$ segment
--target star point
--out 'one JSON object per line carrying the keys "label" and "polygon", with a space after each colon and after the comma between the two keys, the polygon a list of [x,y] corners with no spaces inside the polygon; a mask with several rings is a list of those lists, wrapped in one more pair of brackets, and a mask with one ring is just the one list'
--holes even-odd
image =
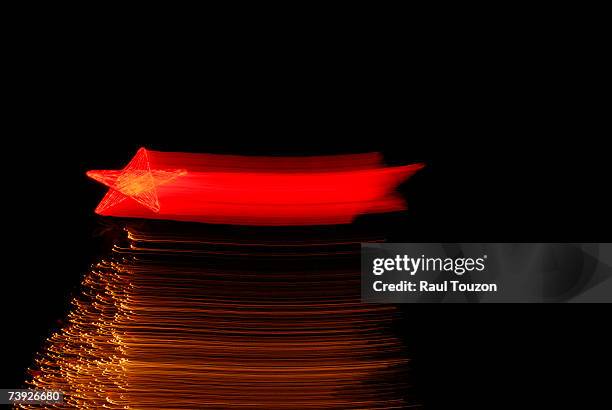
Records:
{"label": "star point", "polygon": [[140,148],[134,157],[123,170],[91,170],[86,173],[87,176],[109,187],[109,190],[94,212],[101,214],[106,210],[124,201],[125,199],[130,198],[141,204],[156,213],[160,211],[160,206],[157,194],[157,187],[169,183],[177,178],[186,174],[186,170],[161,170],[151,169],[146,148]]}

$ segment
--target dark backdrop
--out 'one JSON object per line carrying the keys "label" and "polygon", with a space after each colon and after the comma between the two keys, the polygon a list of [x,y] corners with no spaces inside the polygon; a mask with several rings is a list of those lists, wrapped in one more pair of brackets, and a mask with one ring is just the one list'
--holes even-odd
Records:
{"label": "dark backdrop", "polygon": [[[390,237],[397,241],[585,242],[609,240],[608,153],[599,142],[600,132],[592,124],[593,106],[585,106],[585,99],[561,81],[564,75],[542,67],[526,70],[501,65],[503,58],[480,71],[454,61],[452,67],[423,61],[414,72],[394,61],[385,62],[384,69],[367,74],[346,68],[288,73],[281,69],[262,75],[232,67],[217,67],[214,73],[195,70],[184,76],[180,70],[162,81],[145,66],[111,65],[91,56],[67,71],[54,70],[32,77],[23,97],[29,109],[3,145],[3,196],[5,232],[3,281],[3,388],[19,387],[34,353],[67,312],[71,295],[77,293],[81,275],[105,248],[99,219],[92,212],[105,190],[85,177],[86,169],[122,168],[140,145],[153,149],[228,153],[300,155],[381,150],[389,163],[424,161],[428,166],[402,187],[411,209],[389,226]],[[608,306],[522,305],[411,305],[400,330],[412,357],[417,390],[428,408],[497,408],[499,404],[526,404],[585,403],[601,397],[605,372],[609,371]]]}

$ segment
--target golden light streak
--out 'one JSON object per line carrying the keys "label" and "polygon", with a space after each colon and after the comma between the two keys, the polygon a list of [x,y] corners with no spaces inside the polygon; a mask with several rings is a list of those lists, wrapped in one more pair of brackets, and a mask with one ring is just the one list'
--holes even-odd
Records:
{"label": "golden light streak", "polygon": [[389,329],[397,314],[395,305],[361,304],[359,286],[359,238],[306,235],[303,241],[290,240],[287,236],[249,237],[238,231],[214,236],[175,225],[135,224],[126,227],[124,239],[113,247],[112,255],[96,264],[84,278],[82,293],[75,299],[64,329],[50,337],[46,348],[38,357],[29,383],[33,388],[61,390],[65,393],[64,403],[56,408],[107,409],[195,409],[199,408],[326,409],[382,409],[405,408],[406,362],[401,343]]}

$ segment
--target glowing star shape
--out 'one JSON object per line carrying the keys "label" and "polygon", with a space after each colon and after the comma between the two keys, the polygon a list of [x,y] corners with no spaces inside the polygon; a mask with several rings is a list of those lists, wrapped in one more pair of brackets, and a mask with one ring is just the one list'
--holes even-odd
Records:
{"label": "glowing star shape", "polygon": [[151,170],[146,149],[141,147],[134,157],[123,170],[96,170],[88,171],[87,176],[109,187],[109,190],[94,212],[101,214],[105,210],[114,206],[128,198],[132,199],[143,205],[156,213],[160,211],[160,206],[157,194],[157,187],[161,185],[166,184],[187,173],[185,170]]}

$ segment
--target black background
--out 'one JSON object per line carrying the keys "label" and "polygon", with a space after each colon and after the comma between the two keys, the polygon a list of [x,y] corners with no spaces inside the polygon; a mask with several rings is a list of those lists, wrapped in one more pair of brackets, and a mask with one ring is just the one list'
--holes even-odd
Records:
{"label": "black background", "polygon": [[[566,65],[567,50],[557,53],[486,46],[473,50],[449,39],[444,49],[426,47],[406,61],[406,53],[371,47],[372,54],[346,59],[333,51],[314,61],[286,48],[271,64],[268,56],[247,53],[239,61],[213,57],[207,50],[198,53],[206,62],[161,55],[142,57],[136,47],[125,50],[85,50],[87,43],[63,53],[50,51],[43,67],[23,66],[27,83],[14,105],[24,108],[3,149],[3,199],[5,210],[3,341],[2,387],[20,387],[33,354],[68,311],[70,296],[78,292],[80,278],[104,247],[102,223],[92,212],[105,190],[84,176],[85,170],[122,168],[140,145],[151,149],[245,154],[290,155],[381,151],[389,164],[423,161],[428,166],[402,187],[410,208],[406,214],[390,223],[390,236],[394,241],[471,242],[584,242],[609,241],[608,152],[599,141],[600,133],[592,119],[602,110],[584,93],[591,88],[587,78]],[[608,306],[532,305],[410,305],[401,329],[412,361],[418,396],[427,408],[499,408],[502,404],[547,406],[572,403],[585,407],[603,397],[603,383],[609,373],[610,349],[607,337]]]}

